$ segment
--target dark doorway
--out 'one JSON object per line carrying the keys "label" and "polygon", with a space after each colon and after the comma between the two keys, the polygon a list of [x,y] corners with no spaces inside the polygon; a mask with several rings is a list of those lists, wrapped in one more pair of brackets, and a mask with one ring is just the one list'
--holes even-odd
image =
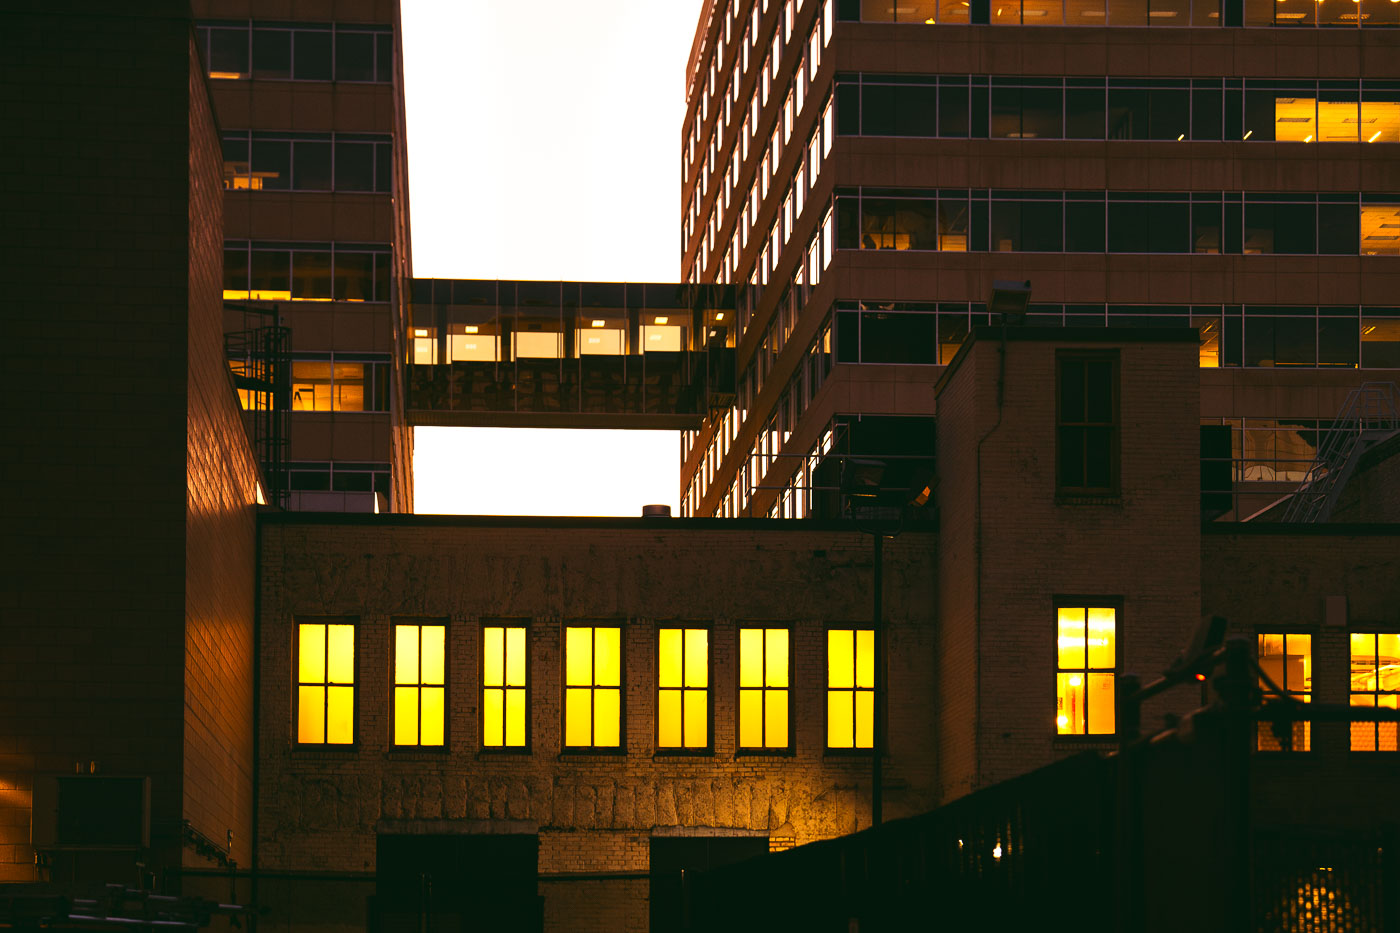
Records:
{"label": "dark doorway", "polygon": [[538,836],[521,834],[497,835],[452,835],[380,835],[377,839],[376,894],[370,909],[371,929],[377,933],[460,933],[472,930],[535,932],[542,928],[542,913],[537,891]]}
{"label": "dark doorway", "polygon": [[769,850],[767,837],[662,837],[650,839],[650,933],[670,933],[690,930],[693,911],[689,899],[687,876],[764,854]]}

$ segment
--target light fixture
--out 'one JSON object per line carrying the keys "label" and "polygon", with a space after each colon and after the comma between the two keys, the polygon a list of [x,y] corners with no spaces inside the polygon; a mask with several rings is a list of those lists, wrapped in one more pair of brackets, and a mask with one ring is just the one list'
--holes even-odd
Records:
{"label": "light fixture", "polygon": [[995,846],[992,852],[994,859],[999,860],[1002,856],[1003,852],[1002,847],[999,842]]}
{"label": "light fixture", "polygon": [[1368,335],[1372,333],[1376,330],[1376,325],[1367,325],[1363,330],[1363,335]]}
{"label": "light fixture", "polygon": [[[1368,139],[1368,143],[1373,142],[1380,136],[1382,131],[1378,130],[1373,136]],[[1391,0],[1391,2],[1400,2],[1400,0]]]}
{"label": "light fixture", "polygon": [[1313,138],[1312,134],[1310,134],[1304,138],[1303,142],[1307,143],[1312,142]]}
{"label": "light fixture", "polygon": [[1061,715],[1057,717],[1057,726],[1062,729],[1067,728],[1069,723],[1067,716]]}
{"label": "light fixture", "polygon": [[1252,129],[1246,132],[1246,134],[1241,139],[1245,140],[1249,139],[1252,134]]}
{"label": "light fixture", "polygon": [[1179,135],[1177,141],[1183,141],[1184,139],[1184,133]]}
{"label": "light fixture", "polygon": [[414,333],[414,337],[427,337],[429,334],[428,330],[424,328],[415,328]]}
{"label": "light fixture", "polygon": [[479,333],[479,327],[476,325],[466,325],[464,328],[464,332],[468,334],[475,334]]}
{"label": "light fixture", "polygon": [[1082,678],[1077,675],[1070,675],[1068,682],[1070,687],[1079,687],[1082,683]]}
{"label": "light fixture", "polygon": [[669,318],[666,316],[658,316],[654,318],[654,323],[658,325],[664,325],[668,323]]}
{"label": "light fixture", "polygon": [[595,319],[591,321],[591,326],[595,328],[600,328],[606,325],[604,320]]}
{"label": "light fixture", "polygon": [[714,316],[715,321],[722,321],[724,318],[724,312],[717,312]]}

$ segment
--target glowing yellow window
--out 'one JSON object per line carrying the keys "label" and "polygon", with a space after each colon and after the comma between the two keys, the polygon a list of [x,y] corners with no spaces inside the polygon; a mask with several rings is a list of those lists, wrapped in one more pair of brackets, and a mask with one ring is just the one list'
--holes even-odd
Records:
{"label": "glowing yellow window", "polygon": [[[1350,637],[1351,671],[1350,701],[1352,706],[1397,709],[1400,698],[1400,634],[1353,633]],[[1352,751],[1397,751],[1397,722],[1351,722],[1350,747]]]}
{"label": "glowing yellow window", "polygon": [[744,748],[761,748],[784,749],[789,748],[789,633],[787,629],[742,628],[739,632],[739,747]]}
{"label": "glowing yellow window", "polygon": [[483,745],[487,747],[523,748],[527,745],[526,658],[526,629],[522,626],[488,626],[483,629]]}
{"label": "glowing yellow window", "polygon": [[394,684],[394,745],[443,746],[445,733],[445,625],[395,624]]}
{"label": "glowing yellow window", "polygon": [[569,627],[565,631],[565,663],[564,746],[571,748],[619,748],[621,744],[621,630],[617,627]]}
{"label": "glowing yellow window", "polygon": [[1113,734],[1115,730],[1115,677],[1117,665],[1116,638],[1116,609],[1111,607],[1065,606],[1057,609],[1056,725],[1058,734],[1077,735]]}
{"label": "glowing yellow window", "polygon": [[[1265,703],[1287,696],[1303,703],[1311,702],[1311,636],[1307,634],[1258,634],[1258,662],[1261,673],[1269,678],[1280,692],[1275,692],[1261,677],[1260,685]],[[1258,726],[1258,749],[1265,751],[1307,751],[1310,747],[1310,722],[1297,720],[1285,734],[1290,747],[1286,748],[1280,736],[1275,733],[1271,723],[1261,721]]]}
{"label": "glowing yellow window", "polygon": [[349,623],[301,623],[298,627],[298,684],[297,741],[302,744],[352,744],[355,738],[354,694],[355,686],[355,628]]}
{"label": "glowing yellow window", "polygon": [[658,712],[657,743],[659,748],[706,749],[709,745],[708,717],[709,711],[709,696],[708,681],[709,655],[708,630],[701,628],[661,628],[658,634]]}
{"label": "glowing yellow window", "polygon": [[874,706],[874,631],[867,629],[830,629],[828,633],[827,746],[834,749],[873,748]]}

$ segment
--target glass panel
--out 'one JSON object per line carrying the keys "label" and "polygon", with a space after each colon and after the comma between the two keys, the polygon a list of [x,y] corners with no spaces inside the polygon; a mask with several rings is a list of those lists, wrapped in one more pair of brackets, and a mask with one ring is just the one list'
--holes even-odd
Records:
{"label": "glass panel", "polygon": [[512,686],[523,687],[526,683],[526,645],[525,641],[526,629],[522,627],[511,627],[506,630],[506,682]]}
{"label": "glass panel", "polygon": [[828,688],[850,688],[854,686],[854,670],[855,666],[854,649],[854,630],[828,630]]}
{"label": "glass panel", "polygon": [[1111,734],[1115,732],[1115,714],[1114,675],[1106,673],[1088,673],[1087,697],[1088,705],[1087,730],[1089,734]]}
{"label": "glass panel", "polygon": [[291,31],[282,29],[254,29],[252,35],[252,65],[254,78],[266,80],[284,80],[291,77]]}
{"label": "glass panel", "polygon": [[314,252],[298,251],[293,254],[292,283],[291,295],[292,299],[311,300],[330,300],[332,296],[332,275],[331,254],[327,252]]}
{"label": "glass panel", "polygon": [[505,648],[504,629],[497,627],[488,627],[484,629],[483,667],[483,684],[487,686],[501,686],[504,682],[504,654]]}
{"label": "glass panel", "polygon": [[1116,668],[1116,648],[1115,641],[1116,611],[1112,608],[1087,608],[1087,628],[1088,668],[1111,669]]}
{"label": "glass panel", "polygon": [[299,629],[299,681],[305,683],[325,683],[325,650],[326,628],[325,624],[300,624]]}
{"label": "glass panel", "polygon": [[1400,204],[1363,204],[1361,208],[1361,254],[1366,255],[1400,255]]}
{"label": "glass panel", "polygon": [[658,746],[663,747],[679,747],[682,743],[682,702],[680,690],[668,689],[659,691],[658,702]]}
{"label": "glass panel", "polygon": [[394,692],[394,744],[399,745],[418,745],[418,690],[414,687],[395,687]]}
{"label": "glass panel", "polygon": [[874,631],[866,629],[856,631],[856,686],[863,688],[874,688]]}
{"label": "glass panel", "polygon": [[334,686],[327,689],[327,734],[326,743],[331,744],[350,744],[354,742],[353,718],[354,688],[347,686]]}
{"label": "glass panel", "polygon": [[420,638],[422,656],[421,667],[421,683],[439,685],[445,684],[445,626],[433,625],[422,627]]}
{"label": "glass panel", "polygon": [[620,686],[620,629],[615,627],[602,627],[594,630],[594,683],[605,686]]}
{"label": "glass panel", "polygon": [[[1377,743],[1376,728],[1377,724],[1370,721],[1352,721],[1350,725],[1350,751],[1375,751]],[[1376,704],[1376,696],[1368,694],[1357,694],[1353,693],[1350,697],[1350,705],[1354,707],[1367,707],[1374,708]]]}
{"label": "glass panel", "polygon": [[251,253],[251,277],[249,285],[249,297],[254,300],[285,300],[291,298],[290,283],[290,253],[283,250],[276,251],[254,250]]}
{"label": "glass panel", "polygon": [[330,142],[310,141],[296,141],[293,145],[293,187],[298,190],[329,191],[332,187],[332,166],[331,146]]}
{"label": "glass panel", "polygon": [[1085,667],[1086,610],[1082,608],[1059,608],[1058,613],[1058,666],[1063,669],[1081,669]]}
{"label": "glass panel", "polygon": [[338,363],[333,364],[333,380],[332,411],[365,411],[365,364],[359,362],[349,363]]}
{"label": "glass panel", "polygon": [[566,684],[572,686],[588,686],[592,684],[592,649],[593,629],[585,627],[567,627],[566,632]]}
{"label": "glass panel", "polygon": [[[1375,100],[1363,92],[1363,99],[1360,104],[1360,138],[1366,142],[1400,142],[1400,101]],[[1392,13],[1400,16],[1400,4],[1392,4],[1386,0],[1380,3],[1382,7],[1389,7]]]}
{"label": "glass panel", "polygon": [[483,745],[490,747],[497,747],[503,744],[504,691],[500,689],[486,689],[483,695]]}
{"label": "glass panel", "polygon": [[565,699],[565,746],[587,746],[591,744],[591,690],[587,688],[567,688]]}
{"label": "glass panel", "polygon": [[853,748],[854,727],[853,716],[853,696],[850,690],[830,690],[828,694],[827,723],[828,727],[827,746],[831,748]]}
{"label": "glass panel", "polygon": [[770,687],[788,687],[788,631],[784,629],[768,629],[765,633],[765,666],[764,683]]}
{"label": "glass panel", "polygon": [[703,748],[708,745],[707,724],[707,692],[699,690],[685,690],[684,695],[684,743],[687,748]]}
{"label": "glass panel", "polygon": [[395,630],[395,684],[419,684],[419,627],[415,625],[396,625]]}
{"label": "glass panel", "polygon": [[1058,673],[1057,678],[1057,695],[1056,718],[1057,730],[1059,734],[1083,734],[1085,730],[1085,694],[1084,675],[1079,673]]}
{"label": "glass panel", "polygon": [[739,632],[739,687],[761,687],[764,681],[764,630],[753,628],[742,628]]}
{"label": "glass panel", "polygon": [[325,688],[321,686],[301,686],[298,690],[298,742],[312,744],[324,743]]}
{"label": "glass panel", "polygon": [[658,664],[658,683],[660,687],[672,688],[681,686],[682,674],[682,631],[678,629],[661,629],[659,633]]}
{"label": "glass panel", "polygon": [[330,80],[332,76],[331,32],[327,31],[297,30],[293,35],[293,77],[298,80]]}
{"label": "glass panel", "polygon": [[759,747],[763,745],[763,691],[755,689],[742,689],[739,695],[739,745],[746,748]]}
{"label": "glass panel", "polygon": [[335,39],[335,72],[336,80],[365,82],[374,81],[374,34],[337,31]]}
{"label": "glass panel", "polygon": [[685,629],[685,687],[702,688],[708,686],[708,629]]}
{"label": "glass panel", "polygon": [[506,712],[506,744],[515,747],[523,747],[526,743],[525,737],[526,723],[526,707],[525,703],[526,695],[524,689],[512,689],[507,691]]}
{"label": "glass panel", "polygon": [[764,744],[771,748],[785,748],[789,745],[788,734],[788,695],[786,690],[769,690],[764,692],[764,727],[765,731]]}
{"label": "glass panel", "polygon": [[328,681],[332,683],[354,683],[354,626],[346,624],[333,624],[328,626]]}
{"label": "glass panel", "polygon": [[861,748],[873,748],[874,698],[874,691],[864,690],[858,690],[855,694],[855,746]]}
{"label": "glass panel", "polygon": [[594,745],[601,747],[614,747],[620,745],[620,691],[616,689],[597,689],[593,691],[594,733]]}

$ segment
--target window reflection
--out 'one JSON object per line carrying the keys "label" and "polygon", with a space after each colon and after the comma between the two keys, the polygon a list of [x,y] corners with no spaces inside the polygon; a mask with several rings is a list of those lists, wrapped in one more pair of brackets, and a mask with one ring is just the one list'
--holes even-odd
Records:
{"label": "window reflection", "polygon": [[1400,255],[1400,202],[1384,204],[1363,204],[1361,208],[1361,251],[1363,255]]}
{"label": "window reflection", "polygon": [[[1396,709],[1400,707],[1400,634],[1353,633],[1350,637],[1351,674],[1350,705]],[[1354,751],[1397,751],[1397,722],[1361,722],[1350,723],[1350,748]]]}
{"label": "window reflection", "polygon": [[[1311,636],[1306,634],[1258,634],[1258,662],[1261,673],[1272,681],[1273,687],[1261,676],[1259,685],[1266,701],[1288,697],[1303,703],[1310,703],[1312,669]],[[1310,750],[1310,722],[1299,721],[1283,728],[1290,745],[1286,748],[1269,723],[1261,722],[1258,727],[1258,750],[1278,751],[1283,750],[1306,751]]]}
{"label": "window reflection", "polygon": [[500,360],[500,340],[495,322],[480,324],[452,323],[448,327],[448,362],[496,362]]}

